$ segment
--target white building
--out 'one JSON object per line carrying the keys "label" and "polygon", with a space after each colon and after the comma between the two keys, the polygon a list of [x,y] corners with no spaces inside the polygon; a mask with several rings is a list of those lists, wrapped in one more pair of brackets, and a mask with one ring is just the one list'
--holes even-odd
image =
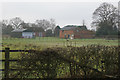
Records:
{"label": "white building", "polygon": [[33,38],[34,36],[34,32],[24,32],[23,30],[22,35],[22,37],[25,38]]}
{"label": "white building", "polygon": [[33,38],[35,36],[35,32],[29,31],[31,30],[21,29],[16,29],[12,31],[14,34],[15,36],[15,34],[19,34],[20,37],[25,38]]}
{"label": "white building", "polygon": [[24,38],[29,38],[40,37],[44,37],[45,36],[45,32],[43,31],[36,32],[32,30],[28,29],[30,30],[24,29],[16,29],[12,31],[13,35],[13,37]]}

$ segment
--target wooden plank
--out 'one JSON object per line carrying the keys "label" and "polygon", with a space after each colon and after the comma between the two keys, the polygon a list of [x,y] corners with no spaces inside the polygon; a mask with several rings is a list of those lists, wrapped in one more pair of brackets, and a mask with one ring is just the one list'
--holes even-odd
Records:
{"label": "wooden plank", "polygon": [[[19,70],[26,71],[37,70],[41,70],[39,69],[8,69],[11,71],[21,71]],[[5,71],[5,69],[0,69],[0,71]]]}
{"label": "wooden plank", "polygon": [[10,52],[29,52],[29,50],[10,50]]}
{"label": "wooden plank", "polygon": [[[23,59],[21,60],[17,59],[8,60],[11,62],[14,61],[12,62],[17,61],[15,62],[24,61],[33,61],[33,59]],[[40,61],[40,59],[34,59],[34,61]],[[0,60],[0,61],[4,62],[6,60]]]}
{"label": "wooden plank", "polygon": [[3,77],[8,78],[9,78],[9,48],[5,48],[5,71],[4,72],[5,76]]}
{"label": "wooden plank", "polygon": [[4,69],[0,69],[0,71],[6,71]]}
{"label": "wooden plank", "polygon": [[[9,50],[9,52],[29,52],[31,50]],[[0,52],[5,52],[5,50],[0,50]]]}
{"label": "wooden plank", "polygon": [[5,52],[5,50],[0,50],[0,52]]}
{"label": "wooden plank", "polygon": [[[17,60],[8,60],[11,61],[21,61],[19,60],[15,59]],[[4,62],[6,60],[0,60],[0,61]]]}
{"label": "wooden plank", "polygon": [[120,79],[120,52],[118,52],[118,70],[119,72],[118,75]]}

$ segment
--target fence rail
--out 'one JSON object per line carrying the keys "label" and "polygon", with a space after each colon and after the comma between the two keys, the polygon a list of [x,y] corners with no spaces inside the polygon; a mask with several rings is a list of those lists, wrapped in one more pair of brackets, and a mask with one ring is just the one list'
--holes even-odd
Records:
{"label": "fence rail", "polygon": [[[29,52],[31,50],[9,50],[9,52]],[[0,52],[5,52],[6,50],[7,48],[5,48],[5,50],[0,50]],[[10,48],[8,48],[8,49],[9,49]]]}
{"label": "fence rail", "polygon": [[[31,50],[10,50],[9,48],[5,48],[5,50],[0,50],[0,52],[5,52],[5,59],[4,60],[0,60],[1,61],[5,62],[4,66],[6,67],[4,69],[0,69],[0,71],[4,71],[4,78],[10,79],[9,78],[9,72],[10,70],[13,71],[13,70],[16,71],[21,69],[10,69],[9,68],[9,62],[14,61],[21,61],[18,59],[14,59],[10,60],[9,58],[10,56],[10,52],[29,52]],[[27,70],[29,69],[24,69]]]}

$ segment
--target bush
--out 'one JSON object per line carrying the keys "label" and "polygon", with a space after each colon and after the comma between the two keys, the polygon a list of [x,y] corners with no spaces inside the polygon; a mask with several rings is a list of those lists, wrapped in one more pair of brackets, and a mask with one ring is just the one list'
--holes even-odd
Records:
{"label": "bush", "polygon": [[40,50],[30,50],[28,54],[24,53],[21,55],[23,60],[27,59],[27,61],[23,61],[23,62],[18,64],[22,66],[22,68],[32,69],[36,69],[35,70],[31,70],[27,72],[28,71],[23,72],[24,75],[21,77],[26,77],[31,76],[37,78],[68,78],[72,77],[77,78],[85,78],[83,77],[91,78],[95,77],[99,78],[110,77],[105,75],[111,75],[114,77],[119,73],[118,68],[118,57],[119,47],[115,46],[111,46],[95,45],[87,45],[89,46],[76,47],[58,48],[47,48],[49,49],[38,51]]}

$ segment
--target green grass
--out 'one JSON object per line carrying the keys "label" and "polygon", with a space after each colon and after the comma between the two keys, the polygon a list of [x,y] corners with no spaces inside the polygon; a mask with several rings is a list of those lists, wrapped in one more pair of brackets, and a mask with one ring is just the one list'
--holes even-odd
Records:
{"label": "green grass", "polygon": [[[58,46],[63,47],[67,45],[67,43],[66,39],[62,39],[53,37],[40,37],[42,38],[28,39],[22,38],[24,39],[20,38],[18,38],[6,39],[2,40],[3,45],[2,48],[9,47],[12,49],[20,49],[29,48],[33,48],[33,46],[36,47],[34,46],[39,46],[43,48],[51,47]],[[109,46],[117,46],[118,44],[118,40],[112,40],[98,39],[72,39],[74,40],[69,40],[68,44],[72,43],[70,44],[73,46],[77,46],[77,47],[85,45],[97,44]]]}

